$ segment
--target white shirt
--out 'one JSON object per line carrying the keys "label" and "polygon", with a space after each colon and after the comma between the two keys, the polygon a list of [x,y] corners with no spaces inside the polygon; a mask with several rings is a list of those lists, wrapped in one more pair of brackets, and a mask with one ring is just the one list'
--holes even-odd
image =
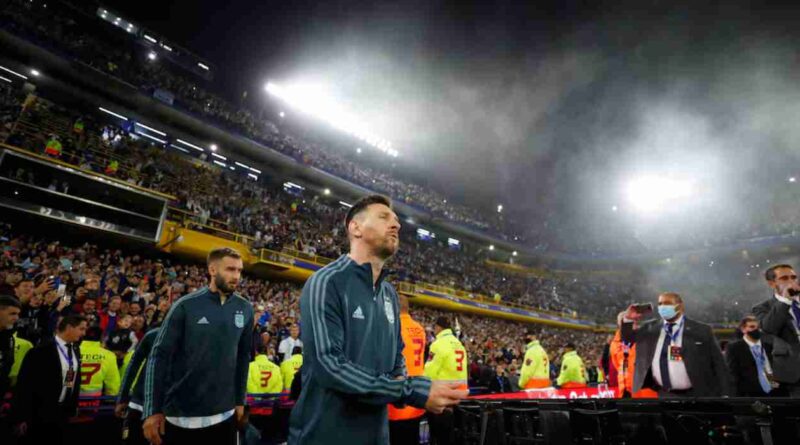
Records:
{"label": "white shirt", "polygon": [[[683,361],[669,360],[668,358],[668,366],[671,389],[678,390],[684,390],[691,389],[692,385],[687,372],[685,362]],[[660,334],[657,343],[655,352],[651,366],[651,371],[654,379],[659,386],[663,386],[661,376],[660,359],[664,341],[666,336],[666,321],[664,321],[660,330]],[[671,341],[671,345],[682,347],[682,343],[685,326],[683,314],[674,323],[672,330],[674,336],[676,329],[680,328],[677,337]]]}
{"label": "white shirt", "polygon": [[[64,355],[64,353],[69,354],[67,343],[56,334],[55,338],[57,345],[58,353],[61,365],[62,383],[62,389],[61,394],[59,397],[59,403],[64,402],[68,389],[63,383],[66,379],[67,374],[69,367],[68,359]],[[72,354],[73,359],[72,366],[74,372],[73,381],[73,387],[79,371],[77,365],[78,358],[76,355],[80,355],[80,352],[73,349]]]}
{"label": "white shirt", "polygon": [[[755,342],[751,341],[746,334],[743,338],[750,348],[752,356],[752,347],[756,345],[760,346],[765,359],[764,370],[767,375],[772,375],[772,369],[769,362],[769,359],[763,346],[761,341],[759,340]],[[753,357],[753,358],[755,362],[755,357]]]}
{"label": "white shirt", "polygon": [[295,346],[303,347],[303,343],[299,338],[295,339],[291,337],[286,337],[280,344],[278,350],[279,355],[282,355],[284,361],[290,358],[293,350]]}
{"label": "white shirt", "polygon": [[794,312],[790,309],[793,302],[794,301],[790,299],[774,293],[774,296],[778,301],[787,305],[788,307],[787,309],[793,321],[792,324],[798,337],[798,340],[800,340],[800,330],[798,330],[797,320],[796,320]]}

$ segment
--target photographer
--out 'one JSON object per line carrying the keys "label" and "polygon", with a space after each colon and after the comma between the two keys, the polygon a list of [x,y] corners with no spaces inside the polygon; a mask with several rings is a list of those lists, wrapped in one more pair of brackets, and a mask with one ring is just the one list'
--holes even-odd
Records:
{"label": "photographer", "polygon": [[772,353],[774,357],[773,369],[774,375],[774,380],[780,384],[780,390],[785,396],[794,397],[800,397],[800,286],[796,272],[790,264],[780,264],[770,267],[765,273],[765,278],[773,293],[771,298],[753,307],[752,311],[758,320],[764,333],[772,335],[774,344]]}

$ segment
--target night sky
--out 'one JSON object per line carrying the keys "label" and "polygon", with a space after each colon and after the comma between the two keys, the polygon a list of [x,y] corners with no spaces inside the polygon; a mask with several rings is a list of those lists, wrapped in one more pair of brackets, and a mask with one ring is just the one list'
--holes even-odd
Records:
{"label": "night sky", "polygon": [[[625,211],[624,180],[642,173],[691,176],[707,192],[690,211],[710,218],[721,226],[764,210],[742,201],[774,188],[797,164],[797,115],[800,108],[797,59],[798,7],[778,3],[670,1],[449,2],[429,1],[398,2],[302,1],[278,2],[185,0],[159,1],[110,0],[103,4],[210,60],[219,68],[215,85],[233,96],[246,91],[262,95],[265,81],[321,83],[339,103],[358,114],[375,133],[389,139],[402,154],[402,163],[429,178],[429,185],[488,209],[499,203],[534,226],[548,219],[576,225],[575,230],[605,232],[609,226],[624,226],[640,232],[648,223]],[[621,212],[610,214],[611,205],[619,205]]]}

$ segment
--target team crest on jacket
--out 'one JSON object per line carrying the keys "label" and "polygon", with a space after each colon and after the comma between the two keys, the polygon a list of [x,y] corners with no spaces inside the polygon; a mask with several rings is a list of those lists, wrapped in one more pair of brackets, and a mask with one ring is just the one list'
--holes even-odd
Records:
{"label": "team crest on jacket", "polygon": [[237,311],[234,318],[234,322],[236,327],[239,328],[243,328],[244,326],[244,316],[242,311]]}
{"label": "team crest on jacket", "polygon": [[391,324],[394,324],[395,320],[395,318],[393,306],[392,302],[388,295],[384,294],[384,307],[386,316],[388,320]]}

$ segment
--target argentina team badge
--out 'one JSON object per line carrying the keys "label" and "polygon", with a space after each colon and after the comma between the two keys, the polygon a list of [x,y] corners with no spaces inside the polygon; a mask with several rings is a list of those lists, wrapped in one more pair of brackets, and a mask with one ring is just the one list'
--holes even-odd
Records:
{"label": "argentina team badge", "polygon": [[393,305],[391,300],[385,293],[383,298],[384,302],[384,307],[386,316],[388,320],[391,324],[394,324],[395,320]]}
{"label": "argentina team badge", "polygon": [[237,311],[234,317],[234,322],[236,327],[239,328],[243,328],[244,326],[244,316],[242,311]]}

